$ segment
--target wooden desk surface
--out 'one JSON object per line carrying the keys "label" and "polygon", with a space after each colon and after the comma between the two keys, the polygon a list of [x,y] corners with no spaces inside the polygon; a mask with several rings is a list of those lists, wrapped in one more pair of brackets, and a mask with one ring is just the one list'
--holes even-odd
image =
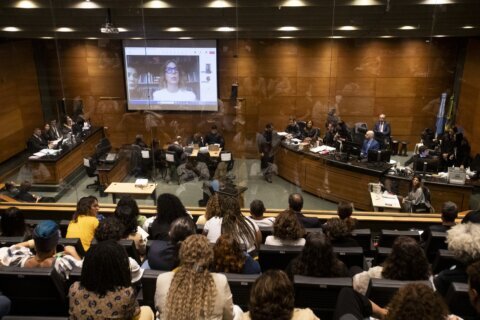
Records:
{"label": "wooden desk surface", "polygon": [[150,183],[145,187],[139,187],[135,186],[135,183],[130,183],[112,182],[105,191],[105,193],[129,194],[133,194],[146,195],[152,194],[155,190],[158,184],[154,183]]}

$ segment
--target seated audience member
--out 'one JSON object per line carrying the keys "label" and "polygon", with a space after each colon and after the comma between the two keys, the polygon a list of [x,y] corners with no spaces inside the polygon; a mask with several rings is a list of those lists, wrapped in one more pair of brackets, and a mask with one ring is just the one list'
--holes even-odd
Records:
{"label": "seated audience member", "polygon": [[338,259],[333,251],[333,248],[328,238],[324,234],[317,232],[307,234],[305,245],[300,255],[291,261],[287,267],[286,272],[292,280],[294,275],[299,275],[317,277],[348,277],[349,273],[347,268],[342,261]]}
{"label": "seated audience member", "polygon": [[181,201],[178,197],[172,194],[167,193],[163,193],[158,197],[157,202],[157,213],[155,219],[149,228],[150,239],[155,240],[161,240],[168,241],[169,239],[168,235],[170,228],[171,223],[177,219],[183,217],[191,218]]}
{"label": "seated audience member", "polygon": [[239,243],[232,235],[225,233],[219,237],[213,248],[214,254],[213,268],[215,272],[228,273],[255,274],[261,273],[261,269],[259,263],[252,258],[249,254],[242,250]]}
{"label": "seated audience member", "polygon": [[10,207],[5,210],[1,215],[0,223],[1,237],[23,237],[23,242],[32,238],[32,230],[29,229],[25,223],[24,215],[23,215],[22,211],[15,207]]}
{"label": "seated audience member", "polygon": [[10,197],[12,198],[16,198],[20,191],[19,190],[16,183],[12,181],[10,181],[5,183],[5,194]]}
{"label": "seated audience member", "polygon": [[306,125],[301,132],[301,135],[302,139],[309,141],[316,141],[320,136],[320,129],[313,126],[313,124],[312,120],[308,120],[306,123]]}
{"label": "seated audience member", "polygon": [[240,243],[247,252],[252,253],[257,249],[262,241],[262,237],[259,228],[256,224],[245,218],[241,212],[241,209],[237,198],[226,195],[219,195],[219,202],[222,215],[213,217],[206,222],[204,226],[203,233],[211,243],[215,243],[222,234],[229,233]]}
{"label": "seated audience member", "polygon": [[138,215],[138,211],[134,211],[136,210],[130,206],[124,205],[117,205],[114,214],[119,220],[123,224],[124,228],[123,233],[121,237],[123,239],[134,240],[136,248],[142,259],[142,261],[145,256],[146,252],[146,248],[148,233],[138,226],[137,219]]}
{"label": "seated audience member", "polygon": [[93,240],[95,231],[99,223],[97,216],[99,210],[98,199],[92,196],[82,198],[78,201],[76,210],[68,226],[67,231],[66,238],[80,238],[83,247],[86,252],[90,247],[91,241]]}
{"label": "seated audience member", "polygon": [[290,117],[289,120],[288,124],[285,130],[290,136],[291,134],[291,138],[295,138],[300,139],[301,137],[301,132],[299,127],[294,117]]}
{"label": "seated audience member", "polygon": [[298,220],[295,214],[290,210],[285,210],[276,217],[275,222],[273,226],[273,235],[266,237],[265,243],[266,245],[285,246],[303,246],[305,243],[305,230],[302,225]]}
{"label": "seated audience member", "polygon": [[[414,165],[418,159],[431,159],[431,157],[429,153],[429,149],[428,149],[424,146],[420,146],[418,150],[419,150],[419,153],[417,154],[412,155],[404,164],[404,166],[408,166],[413,163]],[[420,170],[423,168],[416,168],[416,170]]]}
{"label": "seated audience member", "polygon": [[372,267],[367,271],[357,274],[353,277],[353,288],[362,294],[365,295],[371,278],[383,278],[393,280],[409,281],[422,280],[428,280],[431,276],[429,264],[425,254],[423,250],[416,240],[410,237],[400,236],[394,242],[391,252],[384,262],[382,266]]}
{"label": "seated audience member", "polygon": [[284,271],[276,270],[269,270],[255,280],[250,292],[249,307],[249,311],[243,315],[243,320],[251,320],[249,319],[264,320],[279,319],[286,320],[290,319],[295,320],[320,320],[309,308],[304,309],[294,308],[294,288],[292,283]]}
{"label": "seated audience member", "polygon": [[[111,216],[102,220],[99,224],[95,231],[95,238],[98,242],[109,241],[107,240],[117,241],[121,240],[124,232],[124,226],[120,220],[116,216]],[[129,257],[130,268],[132,283],[137,283],[141,278],[143,274],[143,270],[135,259]]]}
{"label": "seated audience member", "polygon": [[[217,273],[210,273],[209,268],[213,261],[213,251],[207,239],[201,235],[191,235],[182,243],[179,254],[180,260],[180,265],[175,272],[169,272],[160,274],[157,280],[155,298],[155,305],[162,320],[212,319],[233,319],[235,316],[235,310],[232,299],[232,294],[225,275]],[[237,311],[240,315],[242,311]]]}
{"label": "seated audience member", "polygon": [[358,221],[354,218],[352,218],[353,210],[353,203],[349,202],[339,202],[338,206],[337,207],[337,213],[338,217],[346,223],[350,231],[354,230]]}
{"label": "seated audience member", "polygon": [[385,308],[380,307],[362,295],[349,288],[344,288],[340,291],[337,302],[333,319],[349,320],[348,319],[354,320],[371,319],[371,318],[397,320],[405,319],[414,320],[421,320],[458,319],[455,317],[450,318],[448,315],[448,309],[444,301],[436,294],[432,288],[424,284],[418,283],[412,283],[401,287],[393,297]]}
{"label": "seated audience member", "polygon": [[202,225],[202,226],[209,220],[213,217],[217,216],[221,216],[221,211],[219,202],[218,197],[218,193],[215,192],[208,200],[206,205],[205,214],[199,217],[197,220],[196,224],[198,225]]}
{"label": "seated audience member", "polygon": [[452,282],[456,282],[467,283],[467,276],[466,269],[469,264],[480,259],[480,211],[470,211],[464,218],[461,224],[456,225],[447,231],[447,240],[448,250],[452,252],[458,262],[452,267],[450,269],[442,271],[434,278],[434,283],[436,288],[439,293],[445,296],[449,287]]}
{"label": "seated audience member", "polygon": [[27,142],[27,146],[28,152],[32,154],[38,152],[43,149],[47,149],[48,147],[48,141],[43,138],[42,136],[42,132],[39,128],[35,128],[33,132],[33,135],[29,138]]}
{"label": "seated audience member", "polygon": [[198,147],[203,147],[205,146],[205,142],[203,137],[200,132],[196,132],[189,140],[187,143],[187,144],[192,145],[198,145]]}
{"label": "seated audience member", "polygon": [[251,215],[246,219],[249,219],[255,223],[260,227],[272,227],[275,220],[275,218],[271,217],[265,217],[264,214],[266,210],[264,204],[261,200],[253,200],[250,204],[250,213]]}
{"label": "seated audience member", "polygon": [[323,142],[325,145],[333,147],[335,144],[335,137],[337,132],[336,131],[336,127],[334,124],[330,123],[328,123],[325,134],[324,139],[323,137]]}
{"label": "seated audience member", "polygon": [[172,222],[168,235],[169,235],[169,241],[161,240],[156,240],[152,241],[148,254],[148,261],[141,267],[159,270],[170,271],[179,266],[179,260],[178,253],[182,243],[187,237],[196,233],[195,225],[190,217],[181,217]]}
{"label": "seated audience member", "polygon": [[458,215],[458,208],[456,204],[450,201],[448,201],[444,203],[443,202],[441,219],[442,223],[440,224],[430,225],[422,234],[422,239],[426,240],[430,237],[432,232],[446,232],[452,227],[456,225],[455,221]]}
{"label": "seated audience member", "polygon": [[[0,248],[0,265],[28,268],[48,268],[53,266],[59,273],[66,275],[71,271],[73,267],[81,267],[83,262],[73,246],[65,246],[64,251],[57,253],[57,245],[60,238],[60,232],[58,226],[54,221],[46,220],[38,224],[33,231],[33,240],[31,240],[7,247]],[[35,254],[30,250],[35,248]]]}
{"label": "seated audience member", "polygon": [[127,206],[131,208],[135,215],[137,220],[137,225],[141,227],[143,226],[147,219],[145,215],[141,215],[136,201],[133,197],[129,195],[126,195],[121,197],[117,204],[117,207],[122,206]]}
{"label": "seated audience member", "polygon": [[19,191],[15,198],[16,199],[22,202],[26,202],[35,203],[40,202],[44,203],[49,202],[55,202],[55,199],[51,197],[43,197],[35,195],[31,193],[30,192],[32,186],[30,182],[29,181],[26,181],[22,182],[18,190]]}
{"label": "seated audience member", "polygon": [[365,137],[361,151],[361,157],[365,158],[368,156],[368,152],[371,150],[375,151],[380,149],[380,146],[378,142],[374,138],[374,132],[370,130],[366,132]]}
{"label": "seated audience member", "polygon": [[333,247],[358,247],[360,246],[356,240],[352,238],[351,230],[346,221],[338,218],[331,218],[323,225],[323,229],[330,241]]}
{"label": "seated audience member", "polygon": [[137,299],[137,292],[132,286],[132,281],[129,266],[129,260],[125,249],[119,244],[114,241],[104,241],[99,243],[86,254],[82,269],[80,281],[74,282],[71,286],[68,293],[69,301],[69,314],[71,319],[109,319],[155,319],[152,310],[147,306],[139,307]]}
{"label": "seated audience member", "polygon": [[472,305],[475,309],[478,315],[480,315],[480,261],[476,261],[470,265],[467,269],[468,280],[469,288],[469,295],[470,301]]}
{"label": "seated audience member", "polygon": [[294,193],[289,196],[288,202],[289,204],[289,209],[293,211],[297,217],[300,222],[302,223],[305,228],[316,228],[321,227],[321,224],[319,219],[315,217],[306,217],[306,216],[302,214],[301,210],[303,209],[303,198],[301,194],[297,193]]}
{"label": "seated audience member", "polygon": [[139,134],[137,134],[135,138],[135,140],[133,144],[138,146],[143,149],[144,149],[148,148],[147,144],[144,142],[143,135]]}
{"label": "seated audience member", "polygon": [[208,145],[219,144],[222,149],[224,148],[225,142],[223,137],[218,131],[217,124],[216,126],[215,124],[211,126],[211,128],[210,132],[206,134],[205,139],[204,138],[205,145]]}
{"label": "seated audience member", "polygon": [[9,314],[11,306],[11,300],[0,292],[0,319]]}
{"label": "seated audience member", "polygon": [[50,135],[51,140],[57,140],[63,137],[57,125],[57,121],[56,119],[52,119],[50,122],[49,137]]}
{"label": "seated audience member", "polygon": [[403,203],[404,207],[407,212],[430,212],[431,205],[426,196],[423,185],[421,175],[416,175],[411,179],[409,194],[403,199]]}

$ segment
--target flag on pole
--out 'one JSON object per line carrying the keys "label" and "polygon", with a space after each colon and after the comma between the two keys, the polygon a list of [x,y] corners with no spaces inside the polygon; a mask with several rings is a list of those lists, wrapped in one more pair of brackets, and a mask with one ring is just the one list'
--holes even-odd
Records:
{"label": "flag on pole", "polygon": [[436,128],[436,137],[438,137],[442,135],[444,131],[444,122],[445,108],[447,93],[442,93],[439,108],[437,115]]}

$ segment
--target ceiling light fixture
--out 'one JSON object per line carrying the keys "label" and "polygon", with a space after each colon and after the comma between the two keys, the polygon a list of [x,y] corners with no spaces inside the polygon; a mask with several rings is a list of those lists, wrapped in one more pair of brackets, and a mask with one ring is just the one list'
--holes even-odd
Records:
{"label": "ceiling light fixture", "polygon": [[335,39],[341,39],[346,37],[343,36],[331,36],[328,38]]}
{"label": "ceiling light fixture", "polygon": [[18,1],[14,6],[17,8],[28,9],[32,9],[39,8],[39,6],[36,2],[28,0],[24,0],[22,1]]}
{"label": "ceiling light fixture", "polygon": [[399,28],[401,30],[413,30],[417,28],[415,27],[410,25],[406,25]]}
{"label": "ceiling light fixture", "polygon": [[472,29],[475,27],[471,25],[466,25],[461,28],[466,29]]}
{"label": "ceiling light fixture", "polygon": [[347,31],[351,31],[358,30],[358,28],[354,26],[342,26],[338,28],[338,30]]}
{"label": "ceiling light fixture", "polygon": [[367,6],[382,5],[382,3],[376,0],[354,0],[349,4],[352,6]]}
{"label": "ceiling light fixture", "polygon": [[455,4],[455,1],[449,0],[425,0],[420,3],[420,4],[429,5],[440,5],[451,4]]}
{"label": "ceiling light fixture", "polygon": [[212,8],[227,8],[232,7],[232,4],[227,1],[221,0],[215,0],[211,2],[210,2],[207,7]]}
{"label": "ceiling light fixture", "polygon": [[393,36],[391,35],[384,35],[380,36],[380,38],[393,38]]}
{"label": "ceiling light fixture", "polygon": [[73,32],[74,30],[72,28],[68,27],[60,27],[55,30],[58,32]]}
{"label": "ceiling light fixture", "polygon": [[280,5],[283,7],[301,7],[306,6],[308,5],[304,2],[306,1],[298,0],[286,0]]}
{"label": "ceiling light fixture", "polygon": [[167,3],[163,1],[157,0],[152,0],[154,1],[150,1],[144,4],[144,7],[147,8],[157,9],[164,8],[170,8],[171,6]]}
{"label": "ceiling light fixture", "polygon": [[169,32],[181,32],[185,30],[183,28],[175,27],[169,27],[171,28],[167,28],[166,31]]}
{"label": "ceiling light fixture", "polygon": [[10,26],[9,27],[5,27],[1,30],[8,32],[17,32],[21,31],[21,29],[16,27]]}
{"label": "ceiling light fixture", "polygon": [[191,37],[180,37],[177,39],[184,40],[188,40],[193,38]]}
{"label": "ceiling light fixture", "polygon": [[289,36],[283,36],[279,37],[279,39],[292,39],[295,37]]}
{"label": "ceiling light fixture", "polygon": [[92,40],[98,40],[98,38],[96,37],[88,37],[85,39]]}
{"label": "ceiling light fixture", "polygon": [[107,12],[107,14],[105,22],[101,27],[100,29],[101,33],[110,34],[117,34],[120,32],[120,28],[117,28],[112,21],[111,16],[111,11],[108,7]]}
{"label": "ceiling light fixture", "polygon": [[44,36],[39,38],[43,39],[53,39],[53,37],[49,36]]}
{"label": "ceiling light fixture", "polygon": [[89,1],[82,1],[72,6],[73,8],[80,9],[97,9],[102,7],[97,3]]}
{"label": "ceiling light fixture", "polygon": [[292,26],[284,26],[279,28],[278,27],[278,31],[297,31],[300,30],[296,27]]}
{"label": "ceiling light fixture", "polygon": [[235,31],[235,28],[229,27],[220,27],[216,29],[216,31],[223,32],[231,32]]}

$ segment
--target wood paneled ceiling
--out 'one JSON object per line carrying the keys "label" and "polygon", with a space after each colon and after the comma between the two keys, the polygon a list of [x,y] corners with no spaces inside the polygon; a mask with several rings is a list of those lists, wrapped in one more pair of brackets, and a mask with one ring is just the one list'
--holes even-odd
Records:
{"label": "wood paneled ceiling", "polygon": [[[182,37],[191,37],[197,39],[233,39],[237,37],[237,32],[220,32],[215,29],[222,27],[238,28],[238,38],[260,39],[285,37],[306,38],[346,37],[359,38],[374,38],[384,36],[407,37],[456,36],[480,36],[480,0],[304,0],[304,6],[290,6],[283,0],[236,0],[229,2],[231,7],[215,8],[209,7],[213,1],[195,0],[166,0],[162,1],[138,0],[100,0],[96,1],[64,0],[34,0],[30,1],[2,0],[0,4],[0,38],[29,38],[54,37],[71,39],[92,37],[125,39],[138,37],[150,39],[174,39]],[[100,29],[107,17],[107,8],[111,9],[112,22],[119,27],[127,30],[118,34],[101,34]],[[297,26],[297,31],[278,31],[281,26]],[[55,32],[58,27],[71,27],[74,32]],[[1,31],[6,27],[15,27],[21,30],[17,32]],[[172,27],[182,28],[183,31],[171,32],[166,30]],[[359,30],[340,30],[344,26],[353,26]],[[407,25],[415,28],[411,30],[400,30],[399,28]],[[22,5],[37,7],[32,9],[18,8]],[[356,5],[367,2],[374,5]],[[423,4],[427,1],[435,5]],[[165,8],[151,8],[156,7],[168,6]],[[465,26],[473,26],[465,30]]]}

